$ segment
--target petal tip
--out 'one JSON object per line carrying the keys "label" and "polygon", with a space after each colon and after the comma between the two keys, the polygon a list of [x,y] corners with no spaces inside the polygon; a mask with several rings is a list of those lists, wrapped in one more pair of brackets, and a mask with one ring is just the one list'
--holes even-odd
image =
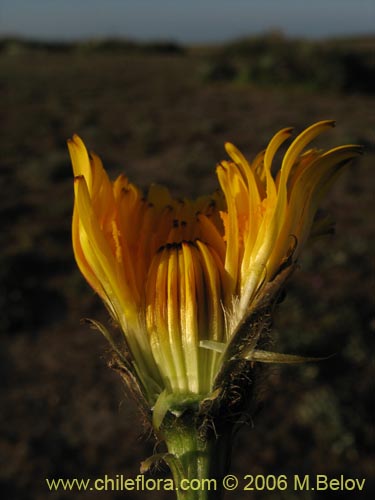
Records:
{"label": "petal tip", "polygon": [[83,180],[85,179],[84,175],[81,174],[79,175],[74,176],[74,183],[78,183]]}
{"label": "petal tip", "polygon": [[324,120],[320,122],[317,122],[324,126],[331,126],[333,129],[336,125],[336,120],[330,119],[326,120]]}

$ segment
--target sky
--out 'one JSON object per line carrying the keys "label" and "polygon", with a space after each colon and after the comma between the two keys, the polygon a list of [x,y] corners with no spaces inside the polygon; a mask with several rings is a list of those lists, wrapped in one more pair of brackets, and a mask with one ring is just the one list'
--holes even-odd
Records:
{"label": "sky", "polygon": [[25,37],[60,40],[72,40],[90,38],[115,37],[124,37],[139,40],[162,39],[185,43],[216,42],[277,30],[291,36],[322,37],[359,34],[375,34],[375,0],[369,0],[0,0],[0,36],[19,35]]}

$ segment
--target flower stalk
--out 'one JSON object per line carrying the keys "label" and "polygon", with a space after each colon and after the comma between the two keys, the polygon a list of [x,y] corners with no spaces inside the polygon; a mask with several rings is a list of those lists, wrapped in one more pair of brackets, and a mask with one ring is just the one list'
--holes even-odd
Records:
{"label": "flower stalk", "polygon": [[169,452],[180,465],[173,470],[175,486],[178,488],[176,492],[178,500],[207,500],[220,498],[222,490],[222,480],[229,468],[229,459],[231,454],[232,436],[229,431],[218,436],[213,433],[203,433],[197,426],[195,415],[188,412],[181,417],[177,418],[170,417],[163,426],[163,437]]}

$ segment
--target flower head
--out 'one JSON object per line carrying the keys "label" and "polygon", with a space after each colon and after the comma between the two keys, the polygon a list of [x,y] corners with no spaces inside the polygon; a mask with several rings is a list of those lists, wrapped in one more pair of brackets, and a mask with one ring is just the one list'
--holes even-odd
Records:
{"label": "flower head", "polygon": [[247,319],[282,269],[295,264],[311,232],[319,203],[339,171],[361,151],[358,146],[348,145],[325,151],[305,148],[314,138],[334,125],[333,121],[323,121],[309,127],[294,139],[284,155],[280,167],[275,175],[274,157],[281,145],[292,135],[292,129],[286,128],[276,134],[265,149],[251,163],[231,144],[224,145],[230,159],[218,164],[217,171],[221,191],[193,200],[173,198],[165,187],[151,186],[146,196],[122,174],[111,183],[97,155],[88,153],[81,139],[76,135],[68,143],[75,176],[75,202],[72,231],[75,257],[80,270],[94,290],[98,293],[123,332],[129,356],[128,368],[137,380],[146,399],[152,406],[161,394],[173,394],[177,399],[204,398],[212,391],[235,340],[243,354],[256,347],[257,338],[253,336],[253,345],[249,346],[248,337],[242,331]]}

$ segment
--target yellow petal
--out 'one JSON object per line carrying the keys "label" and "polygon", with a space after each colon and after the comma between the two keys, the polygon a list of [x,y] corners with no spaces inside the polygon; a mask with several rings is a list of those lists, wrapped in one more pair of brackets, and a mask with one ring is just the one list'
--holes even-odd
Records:
{"label": "yellow petal", "polygon": [[[89,265],[94,272],[102,286],[102,297],[110,306],[116,310],[117,316],[121,310],[131,323],[136,321],[134,306],[131,292],[126,283],[118,281],[118,268],[115,257],[101,230],[92,207],[91,201],[85,178],[81,176],[75,179],[75,194],[77,211],[80,225],[79,236],[81,248]],[[122,318],[118,318],[121,323]]]}
{"label": "yellow petal", "polygon": [[285,154],[281,168],[281,174],[280,185],[284,186],[287,180],[291,169],[304,148],[314,139],[323,132],[332,128],[335,126],[335,121],[331,120],[324,120],[316,123],[306,129],[296,137],[296,138],[292,143]]}
{"label": "yellow petal", "polygon": [[87,150],[82,140],[78,135],[74,135],[73,138],[68,140],[67,142],[72,162],[73,167],[74,177],[83,176],[85,177],[86,181],[90,194],[92,189],[92,174],[90,162]]}
{"label": "yellow petal", "polygon": [[277,151],[284,142],[290,137],[293,130],[292,128],[286,128],[279,131],[272,139],[267,147],[264,157],[264,168],[266,180],[267,190],[267,197],[270,199],[276,199],[276,188],[271,172],[272,165],[273,159]]}
{"label": "yellow petal", "polygon": [[197,218],[198,222],[201,226],[200,237],[201,240],[213,247],[219,256],[223,263],[225,259],[225,254],[226,248],[223,236],[219,231],[218,227],[213,223],[211,218],[208,217],[203,214],[198,214]]}

